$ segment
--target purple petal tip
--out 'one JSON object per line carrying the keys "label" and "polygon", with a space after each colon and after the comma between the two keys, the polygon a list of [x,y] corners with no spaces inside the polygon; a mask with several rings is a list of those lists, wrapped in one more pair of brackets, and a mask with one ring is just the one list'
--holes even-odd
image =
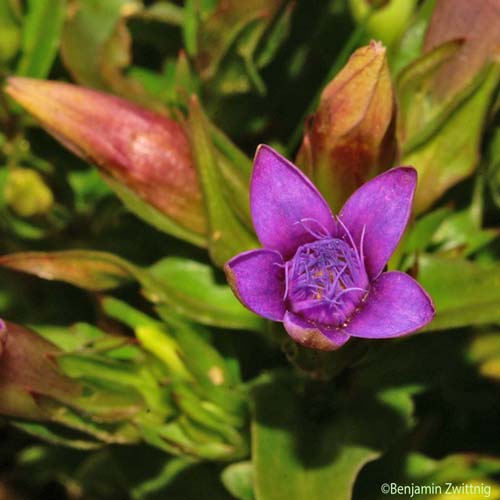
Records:
{"label": "purple petal tip", "polygon": [[284,266],[283,259],[279,253],[269,249],[257,249],[239,254],[225,264],[224,269],[228,282],[236,296],[244,306],[259,315],[275,321],[282,321],[285,312],[284,295],[284,284],[283,280]]}
{"label": "purple petal tip", "polygon": [[292,257],[298,247],[315,239],[311,232],[300,223],[305,220],[313,221],[316,225],[332,236],[336,230],[336,225],[330,208],[317,189],[307,177],[292,163],[268,146],[262,144],[257,150],[255,157],[250,190],[250,202],[253,222],[258,237],[264,247],[278,251],[287,259]]}
{"label": "purple petal tip", "polygon": [[357,314],[353,316],[344,330],[350,335],[363,338],[390,338],[403,336],[414,332],[430,323],[435,315],[435,308],[431,298],[423,288],[412,278],[406,274],[398,271],[385,272],[372,283],[371,289],[363,306]]}
{"label": "purple petal tip", "polygon": [[339,216],[344,225],[348,228],[357,244],[360,245],[364,233],[363,244],[366,269],[370,278],[373,279],[380,275],[399,242],[405,230],[410,216],[417,179],[417,171],[412,167],[396,167],[374,178],[362,186],[351,196],[342,209]]}

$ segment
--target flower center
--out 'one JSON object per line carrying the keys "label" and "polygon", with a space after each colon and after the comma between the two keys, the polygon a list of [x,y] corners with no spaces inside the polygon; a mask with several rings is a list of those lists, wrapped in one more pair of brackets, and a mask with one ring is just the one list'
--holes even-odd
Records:
{"label": "flower center", "polygon": [[356,249],[342,239],[336,238],[324,238],[317,241],[300,246],[292,259],[285,264],[286,277],[286,288],[285,297],[291,310],[305,319],[331,326],[339,326],[349,318],[368,291],[368,280],[361,256]]}

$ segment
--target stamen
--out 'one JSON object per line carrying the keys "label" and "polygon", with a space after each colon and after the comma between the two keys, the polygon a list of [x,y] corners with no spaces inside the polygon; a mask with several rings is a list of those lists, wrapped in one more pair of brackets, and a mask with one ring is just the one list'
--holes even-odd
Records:
{"label": "stamen", "polygon": [[[318,239],[323,239],[331,237],[327,229],[318,221],[312,218],[303,218],[293,224],[301,224],[304,229],[310,234],[314,237]],[[323,234],[314,231],[305,224],[305,222],[312,222],[316,223],[323,232]]]}
{"label": "stamen", "polygon": [[360,260],[363,264],[364,262],[364,242],[366,227],[366,225],[363,225],[363,226],[360,239],[360,243],[359,252]]}
{"label": "stamen", "polygon": [[364,241],[364,237],[366,226],[367,225],[363,225],[363,227],[360,242],[360,251],[355,243],[350,231],[340,218],[341,217],[336,217],[337,220],[340,224],[344,230],[352,246],[355,251],[360,263],[364,263],[364,256],[363,249]]}
{"label": "stamen", "polygon": [[358,291],[366,293],[367,291],[366,289],[358,287],[351,287],[345,289],[336,296],[337,299],[346,293],[354,291]]}
{"label": "stamen", "polygon": [[322,322],[326,324],[342,324],[355,309],[367,291],[368,281],[361,256],[354,244],[352,237],[349,232],[345,229],[348,240],[337,238],[324,238],[314,242],[303,245],[298,249],[293,259],[286,264],[285,297],[294,312],[303,314],[304,318]]}
{"label": "stamen", "polygon": [[283,298],[283,300],[286,300],[288,294],[289,286],[289,277],[288,270],[289,266],[289,262],[288,260],[285,264],[285,290]]}

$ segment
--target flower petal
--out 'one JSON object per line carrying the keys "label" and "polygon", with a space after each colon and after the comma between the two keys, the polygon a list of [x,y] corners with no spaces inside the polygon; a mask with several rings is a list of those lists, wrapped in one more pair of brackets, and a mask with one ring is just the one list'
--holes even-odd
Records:
{"label": "flower petal", "polygon": [[336,230],[336,224],[328,205],[311,181],[294,165],[268,146],[260,145],[255,156],[250,192],[250,199],[253,222],[258,238],[264,247],[279,251],[286,259],[290,258],[300,245],[319,239],[313,234],[322,235],[334,235]]}
{"label": "flower petal", "polygon": [[276,321],[282,321],[285,311],[284,296],[285,292],[284,273],[284,264],[282,256],[276,251],[265,249],[258,249],[239,254],[225,264],[224,269],[229,283],[233,291],[243,305],[260,316]]}
{"label": "flower petal", "polygon": [[294,341],[309,348],[326,351],[330,351],[338,349],[349,340],[349,336],[344,331],[336,329],[326,329],[305,321],[296,315],[290,312],[286,312],[284,319],[284,326],[287,332]]}
{"label": "flower petal", "polygon": [[399,167],[390,170],[374,178],[359,188],[348,200],[341,211],[339,217],[351,234],[356,244],[360,246],[363,232],[363,249],[366,269],[370,278],[376,278],[382,271],[397,245],[404,231],[411,213],[411,209],[417,178],[417,172],[411,167]]}
{"label": "flower petal", "polygon": [[394,271],[383,273],[373,282],[365,303],[360,311],[354,315],[344,330],[351,336],[365,338],[388,338],[401,336],[415,331],[424,326],[433,319],[435,312],[434,306],[431,299],[426,292],[413,278],[402,272]]}

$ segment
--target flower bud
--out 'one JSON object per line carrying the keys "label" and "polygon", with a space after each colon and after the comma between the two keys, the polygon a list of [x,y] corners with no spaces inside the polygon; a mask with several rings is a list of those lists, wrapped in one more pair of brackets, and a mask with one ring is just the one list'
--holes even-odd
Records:
{"label": "flower bud", "polygon": [[76,400],[80,395],[80,386],[59,372],[51,358],[59,352],[57,347],[31,331],[21,326],[0,320],[0,414],[29,419],[43,419],[47,417],[35,402],[38,395],[45,396],[67,403]]}
{"label": "flower bud", "polygon": [[313,117],[307,131],[297,159],[298,164],[313,180],[334,210],[338,210],[353,191],[372,177],[392,166],[397,150],[394,127],[395,113],[395,105],[391,80],[386,58],[386,50],[380,43],[371,41],[370,45],[358,49],[351,57],[346,65],[324,90],[316,113]]}
{"label": "flower bud", "polygon": [[9,172],[4,189],[4,197],[5,201],[15,213],[21,217],[30,217],[47,213],[53,204],[53,194],[38,172],[25,168],[16,168]]}
{"label": "flower bud", "polygon": [[[205,234],[205,220],[202,197],[195,168],[192,163],[189,143],[180,124],[172,120],[117,97],[85,88],[64,83],[13,77],[8,80],[6,92],[39,120],[44,128],[73,152],[98,166],[105,177],[122,197],[124,187],[137,196],[150,207],[156,208],[155,219],[158,226],[158,217],[168,218],[169,223],[178,228],[177,233],[185,232],[199,236]],[[144,208],[137,208],[137,213],[147,219]],[[129,202],[129,208],[135,209]]]}
{"label": "flower bud", "polygon": [[434,98],[441,100],[446,100],[469,85],[500,46],[500,2],[496,0],[484,0],[480,2],[472,2],[468,0],[438,0],[434,9],[427,33],[425,38],[423,50],[427,53],[443,44],[452,40],[463,39],[464,42],[457,53],[440,67],[433,80],[431,90]]}

